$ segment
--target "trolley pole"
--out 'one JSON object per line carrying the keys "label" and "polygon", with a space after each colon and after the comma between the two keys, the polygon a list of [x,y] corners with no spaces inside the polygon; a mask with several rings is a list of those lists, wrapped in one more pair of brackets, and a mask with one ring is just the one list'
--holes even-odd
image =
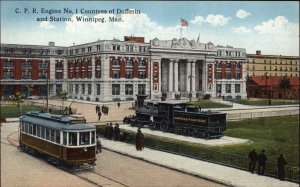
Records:
{"label": "trolley pole", "polygon": [[49,82],[48,77],[47,75],[46,82],[47,89],[46,94],[46,107],[48,113],[49,111],[49,100],[48,102],[49,98]]}

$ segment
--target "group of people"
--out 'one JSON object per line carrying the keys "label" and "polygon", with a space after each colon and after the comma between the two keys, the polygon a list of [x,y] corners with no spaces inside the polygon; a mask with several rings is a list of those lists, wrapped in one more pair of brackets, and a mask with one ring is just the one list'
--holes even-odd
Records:
{"label": "group of people", "polygon": [[108,115],[109,108],[108,107],[103,105],[101,108],[99,105],[96,105],[96,113],[98,116],[98,121],[100,121],[100,120],[103,112],[104,115]]}
{"label": "group of people", "polygon": [[112,140],[112,139],[116,141],[120,141],[121,135],[120,137],[121,133],[120,128],[119,129],[119,125],[117,122],[113,128],[113,124],[111,123],[109,124],[108,122],[105,128],[105,130],[104,137],[108,139]]}
{"label": "group of people", "polygon": [[[266,161],[267,163],[267,157],[264,150],[259,154],[257,154],[255,149],[254,149],[249,153],[248,157],[250,161],[249,164],[249,171],[253,174],[256,166],[257,161],[258,163],[257,173],[260,175],[263,175],[265,171]],[[278,177],[280,180],[284,180],[285,176],[285,173],[284,166],[288,164],[283,156],[283,154],[279,154],[281,155],[278,158],[277,169],[278,167]]]}

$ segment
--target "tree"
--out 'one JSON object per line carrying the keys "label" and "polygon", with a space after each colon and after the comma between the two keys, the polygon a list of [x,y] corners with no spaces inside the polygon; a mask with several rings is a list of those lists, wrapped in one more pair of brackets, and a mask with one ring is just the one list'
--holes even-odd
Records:
{"label": "tree", "polygon": [[18,104],[16,105],[20,108],[21,116],[22,114],[22,104],[24,101],[23,102],[24,95],[20,92],[16,92],[15,95],[14,95],[9,99],[13,102]]}
{"label": "tree", "polygon": [[64,101],[68,100],[67,99],[68,92],[64,90],[61,92],[60,93],[60,98],[62,101],[62,110],[64,114]]}
{"label": "tree", "polygon": [[291,88],[290,79],[289,79],[285,77],[280,81],[280,88],[284,90],[284,99],[286,99],[286,90]]}

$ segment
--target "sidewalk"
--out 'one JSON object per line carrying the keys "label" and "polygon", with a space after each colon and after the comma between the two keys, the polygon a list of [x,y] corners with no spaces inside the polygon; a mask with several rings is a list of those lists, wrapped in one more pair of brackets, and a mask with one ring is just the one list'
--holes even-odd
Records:
{"label": "sidewalk", "polygon": [[102,144],[104,148],[118,153],[136,158],[160,165],[165,167],[184,172],[185,173],[194,175],[206,179],[230,186],[255,187],[298,187],[298,184],[286,181],[281,181],[277,179],[269,177],[264,176],[260,176],[256,174],[252,174],[246,171],[241,170],[216,164],[198,160],[178,155],[168,153],[146,148],[142,151],[136,151],[135,146],[131,144],[102,139]]}

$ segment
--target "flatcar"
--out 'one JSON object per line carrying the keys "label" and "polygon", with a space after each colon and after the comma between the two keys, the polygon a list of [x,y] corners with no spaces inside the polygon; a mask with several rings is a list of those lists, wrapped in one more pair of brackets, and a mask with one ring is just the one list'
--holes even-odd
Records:
{"label": "flatcar", "polygon": [[26,152],[33,153],[38,152],[45,156],[54,163],[59,166],[63,165],[70,166],[77,169],[84,168],[94,168],[96,157],[96,128],[87,124],[85,118],[80,116],[65,116],[36,111],[31,111],[20,117],[20,121],[19,130],[20,132],[19,145],[21,149]]}
{"label": "flatcar", "polygon": [[181,134],[190,136],[199,137],[210,139],[211,138],[217,138],[221,137],[226,129],[226,114],[224,113],[209,111],[200,111],[199,108],[183,103],[179,101],[166,101],[158,102],[157,105],[146,106],[144,102],[146,95],[137,95],[137,105],[135,115],[131,117],[128,117],[123,121],[131,124],[131,126],[137,126],[142,127],[145,125],[151,129],[172,132],[177,134]]}

